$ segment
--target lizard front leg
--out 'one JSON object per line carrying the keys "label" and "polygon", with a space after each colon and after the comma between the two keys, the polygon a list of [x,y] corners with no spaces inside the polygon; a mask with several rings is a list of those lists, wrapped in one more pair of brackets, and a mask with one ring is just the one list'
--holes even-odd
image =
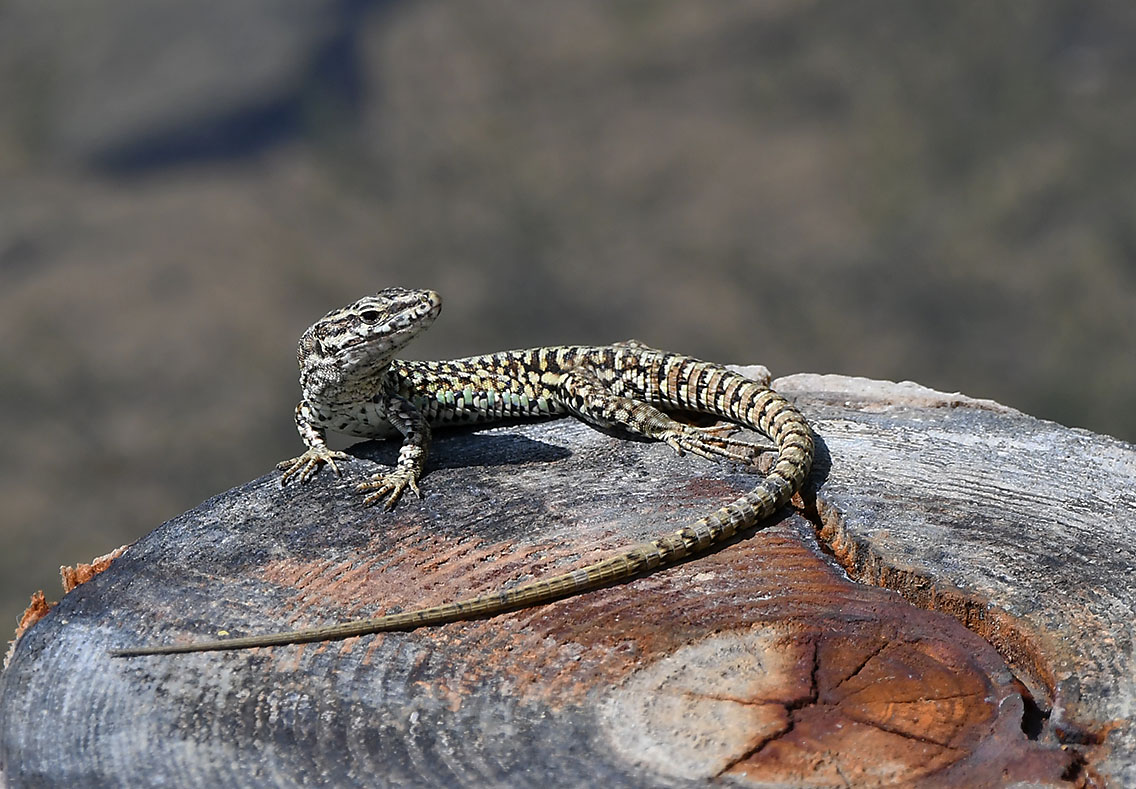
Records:
{"label": "lizard front leg", "polygon": [[356,486],[357,491],[371,491],[363,500],[364,505],[373,505],[386,497],[385,509],[390,510],[395,506],[408,487],[421,499],[422,495],[417,483],[424,471],[431,435],[428,421],[409,400],[399,395],[388,395],[382,404],[387,419],[404,437],[395,469],[390,472],[382,472],[372,475],[371,479]]}
{"label": "lizard front leg", "polygon": [[340,472],[334,460],[348,460],[353,459],[344,452],[330,450],[326,444],[324,430],[316,425],[310,405],[305,401],[300,401],[295,410],[295,420],[299,434],[308,448],[302,455],[278,463],[276,467],[284,472],[281,477],[281,486],[285,485],[294,476],[300,484],[305,483],[318,472],[321,465],[326,463],[338,477]]}

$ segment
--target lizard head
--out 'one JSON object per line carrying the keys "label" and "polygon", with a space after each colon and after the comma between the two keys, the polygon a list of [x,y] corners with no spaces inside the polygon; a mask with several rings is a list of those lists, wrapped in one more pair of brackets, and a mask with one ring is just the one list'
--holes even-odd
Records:
{"label": "lizard head", "polygon": [[398,288],[388,288],[329,313],[308,329],[301,337],[297,350],[302,382],[321,383],[336,383],[348,378],[370,377],[384,372],[396,352],[429,326],[441,311],[441,297],[433,291]]}

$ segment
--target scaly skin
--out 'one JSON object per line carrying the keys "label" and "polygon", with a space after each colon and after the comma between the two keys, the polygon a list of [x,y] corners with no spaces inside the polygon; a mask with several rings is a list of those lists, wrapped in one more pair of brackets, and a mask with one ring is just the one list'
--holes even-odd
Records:
{"label": "scaly skin", "polygon": [[568,573],[447,604],[323,627],[221,640],[121,649],[111,654],[129,656],[235,649],[321,641],[490,616],[571,596],[670,565],[720,543],[771,516],[801,488],[812,465],[814,447],[809,426],[797,409],[776,392],[715,364],[651,348],[634,341],[608,346],[564,346],[511,351],[444,362],[395,360],[393,355],[433,322],[441,308],[440,296],[430,291],[391,288],[330,313],[303,333],[298,352],[303,398],[296,409],[296,424],[308,450],[283,464],[282,484],[308,481],[325,463],[338,475],[337,460],[350,461],[350,455],[329,450],[324,440],[328,429],[366,438],[404,436],[396,467],[359,484],[366,505],[381,502],[390,510],[408,488],[417,494],[428,451],[431,427],[572,414],[594,426],[619,429],[669,443],[680,454],[687,451],[710,459],[752,462],[754,447],[676,421],[659,409],[677,409],[706,413],[764,433],[773,440],[778,456],[770,472],[748,493],[682,529]]}

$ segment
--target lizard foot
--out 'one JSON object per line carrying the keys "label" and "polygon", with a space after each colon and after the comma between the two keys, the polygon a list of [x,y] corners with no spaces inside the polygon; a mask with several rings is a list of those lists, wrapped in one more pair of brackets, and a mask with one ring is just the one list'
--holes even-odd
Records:
{"label": "lizard foot", "polygon": [[420,499],[422,494],[417,484],[417,477],[412,472],[396,468],[393,472],[373,474],[370,480],[360,483],[356,487],[357,492],[370,491],[363,501],[364,506],[371,506],[385,498],[384,509],[389,510],[393,509],[400,499],[407,488],[413,491]]}
{"label": "lizard foot", "polygon": [[748,450],[751,454],[779,451],[777,445],[763,436],[754,441],[744,441],[732,440],[732,436],[741,430],[741,426],[727,421],[722,421],[712,425],[695,427],[699,433],[709,437],[709,441],[729,447],[734,447],[742,451]]}
{"label": "lizard foot", "polygon": [[766,444],[757,444],[740,441],[715,435],[721,429],[716,426],[710,429],[683,426],[683,428],[668,430],[660,438],[675,450],[677,454],[681,455],[687,452],[712,460],[719,461],[723,459],[748,465],[754,465],[759,454],[766,451],[775,451],[777,447]]}
{"label": "lizard foot", "polygon": [[281,485],[284,485],[295,476],[300,484],[305,483],[317,473],[321,465],[326,463],[338,477],[340,472],[334,460],[348,461],[352,459],[350,455],[340,451],[333,451],[323,447],[321,448],[309,448],[300,456],[278,463],[276,467],[284,472],[281,477]]}

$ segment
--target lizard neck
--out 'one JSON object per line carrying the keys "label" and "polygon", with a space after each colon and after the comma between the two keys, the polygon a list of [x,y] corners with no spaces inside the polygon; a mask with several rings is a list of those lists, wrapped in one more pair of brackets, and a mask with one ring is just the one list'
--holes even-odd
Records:
{"label": "lizard neck", "polygon": [[375,394],[390,389],[392,373],[390,366],[392,361],[389,357],[384,359],[376,359],[372,364],[360,364],[349,368],[320,366],[306,369],[301,376],[301,388],[304,399],[310,403],[331,406],[370,401]]}

